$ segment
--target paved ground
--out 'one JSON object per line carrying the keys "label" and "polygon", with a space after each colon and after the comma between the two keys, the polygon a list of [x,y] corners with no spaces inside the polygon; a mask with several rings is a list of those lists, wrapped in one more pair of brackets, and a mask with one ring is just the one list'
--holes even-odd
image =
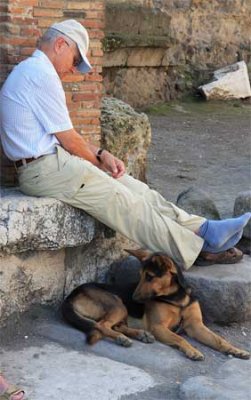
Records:
{"label": "paved ground", "polygon": [[[85,344],[83,334],[64,324],[57,309],[35,308],[17,320],[10,321],[8,327],[0,331],[0,354],[1,366],[11,380],[16,382],[26,389],[28,399],[33,400],[97,400],[176,400],[180,399],[197,400],[249,400],[251,396],[251,389],[249,381],[251,372],[251,361],[232,359],[196,343],[196,345],[207,357],[204,362],[194,362],[187,359],[176,350],[157,343],[147,345],[135,341],[131,348],[122,348],[108,341],[103,341],[91,348]],[[223,214],[229,214],[233,206],[233,200],[237,192],[245,190],[249,182],[249,170],[248,152],[250,137],[250,115],[246,107],[223,106],[213,113],[212,108],[201,111],[201,105],[196,106],[176,104],[168,108],[166,117],[151,117],[153,128],[153,143],[149,156],[149,182],[173,200],[180,191],[195,183],[207,188],[216,200]],[[209,325],[216,331],[238,346],[251,351],[251,321],[227,326]],[[132,319],[133,324],[138,322]]]}

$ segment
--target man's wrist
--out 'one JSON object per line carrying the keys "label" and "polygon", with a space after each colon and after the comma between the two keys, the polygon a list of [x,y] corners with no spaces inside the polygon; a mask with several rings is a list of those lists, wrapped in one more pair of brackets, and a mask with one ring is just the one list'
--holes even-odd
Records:
{"label": "man's wrist", "polygon": [[96,154],[95,152],[96,157],[99,162],[102,162],[101,158],[102,152],[103,154],[104,149],[100,148],[98,150],[97,148]]}

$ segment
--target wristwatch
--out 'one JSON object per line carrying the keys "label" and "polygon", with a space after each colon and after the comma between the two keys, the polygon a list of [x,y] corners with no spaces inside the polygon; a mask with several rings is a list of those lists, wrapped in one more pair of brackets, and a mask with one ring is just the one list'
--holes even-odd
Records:
{"label": "wristwatch", "polygon": [[99,148],[96,153],[96,157],[99,162],[101,162],[101,155],[104,150],[105,149]]}

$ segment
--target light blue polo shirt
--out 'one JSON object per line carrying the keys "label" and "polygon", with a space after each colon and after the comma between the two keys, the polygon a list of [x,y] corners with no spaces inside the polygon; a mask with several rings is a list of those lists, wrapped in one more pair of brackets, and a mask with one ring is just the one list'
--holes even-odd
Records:
{"label": "light blue polo shirt", "polygon": [[67,107],[65,95],[61,81],[53,65],[47,56],[41,50],[36,50],[30,57],[16,66],[8,77],[4,84],[0,93],[0,135],[2,144],[4,151],[8,158],[14,161],[25,158],[37,157],[55,152],[55,145],[59,143],[54,133],[72,129],[73,127]]}

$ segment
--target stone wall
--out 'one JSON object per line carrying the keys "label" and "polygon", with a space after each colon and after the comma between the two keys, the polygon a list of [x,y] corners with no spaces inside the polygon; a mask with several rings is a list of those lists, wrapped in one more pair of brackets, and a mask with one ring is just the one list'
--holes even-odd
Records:
{"label": "stone wall", "polygon": [[193,93],[199,85],[207,82],[215,69],[243,60],[248,64],[251,74],[251,26],[250,22],[251,4],[250,0],[144,0],[106,0],[106,23],[104,45],[104,65],[103,72],[105,88],[107,93],[125,101],[135,107],[144,107],[155,103],[169,101],[187,93]]}
{"label": "stone wall", "polygon": [[[79,1],[65,0],[2,0],[0,7],[1,17],[0,36],[0,84],[4,81],[13,66],[31,54],[34,50],[38,37],[52,24],[61,20],[73,18],[84,24],[88,31],[90,36],[90,46],[88,57],[93,67],[92,71],[87,75],[70,75],[65,78],[64,86],[72,120],[76,129],[88,139],[91,135],[93,141],[99,142],[100,138],[100,103],[102,91],[102,64],[103,54],[101,41],[103,37],[104,19],[104,4],[103,0],[83,0]],[[15,184],[15,172],[12,164],[0,152],[1,160],[1,173],[0,180],[1,184],[11,185]]]}

